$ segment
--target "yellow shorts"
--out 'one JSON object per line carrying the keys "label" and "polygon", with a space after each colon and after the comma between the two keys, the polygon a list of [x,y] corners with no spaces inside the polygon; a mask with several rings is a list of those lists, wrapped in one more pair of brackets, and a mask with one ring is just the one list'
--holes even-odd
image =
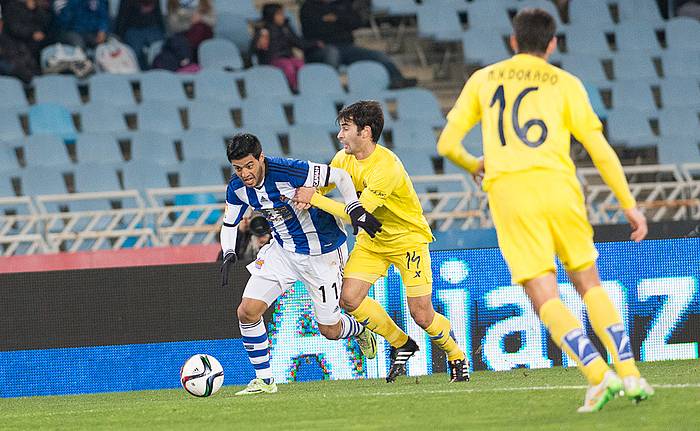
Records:
{"label": "yellow shorts", "polygon": [[379,278],[387,275],[389,266],[393,264],[400,273],[408,297],[416,297],[432,294],[432,278],[430,254],[428,244],[419,244],[399,252],[383,253],[378,253],[361,246],[356,243],[350,255],[344,270],[344,278],[350,278],[362,280],[373,284]]}
{"label": "yellow shorts", "polygon": [[521,284],[546,273],[555,271],[555,254],[559,257],[565,268],[570,271],[584,270],[594,264],[598,254],[593,242],[593,230],[587,219],[585,201],[578,181],[565,175],[549,171],[520,173],[498,178],[490,185],[488,192],[489,205],[497,233],[499,246],[510,269],[513,282]]}

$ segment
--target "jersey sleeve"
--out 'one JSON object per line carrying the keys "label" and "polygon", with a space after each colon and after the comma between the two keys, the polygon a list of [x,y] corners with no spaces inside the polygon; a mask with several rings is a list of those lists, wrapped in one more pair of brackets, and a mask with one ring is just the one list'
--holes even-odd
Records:
{"label": "jersey sleeve", "polygon": [[360,196],[360,202],[365,209],[370,213],[379,207],[383,206],[388,197],[398,185],[405,174],[400,167],[399,163],[396,162],[381,169],[374,170],[366,179],[366,185]]}
{"label": "jersey sleeve", "polygon": [[330,175],[330,166],[328,165],[307,161],[291,159],[287,159],[286,163],[288,170],[290,184],[294,187],[316,187],[316,188],[328,186]]}
{"label": "jersey sleeve", "polygon": [[248,208],[247,204],[240,200],[236,194],[234,188],[229,184],[227,188],[226,199],[226,207],[224,215],[223,226],[226,227],[233,227],[237,226]]}
{"label": "jersey sleeve", "polygon": [[[330,164],[330,168],[338,168],[343,169],[342,163],[340,162],[342,155],[342,150],[335,155]],[[324,195],[328,194],[331,191],[336,187],[334,183],[330,183],[322,187],[318,187],[318,192]]]}

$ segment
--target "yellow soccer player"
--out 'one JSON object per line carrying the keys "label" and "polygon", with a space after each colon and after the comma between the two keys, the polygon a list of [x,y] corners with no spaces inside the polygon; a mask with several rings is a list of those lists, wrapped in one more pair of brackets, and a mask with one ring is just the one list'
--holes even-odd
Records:
{"label": "yellow soccer player", "polygon": [[[449,320],[435,311],[431,300],[432,278],[428,244],[434,240],[410,178],[396,155],[377,143],[383,129],[384,121],[381,105],[374,101],[360,101],[344,108],[338,115],[339,128],[338,138],[345,148],[336,154],[330,165],[349,171],[359,196],[359,204],[381,222],[381,231],[371,238],[365,231],[360,233],[345,268],[340,303],[343,308],[372,331],[383,336],[392,345],[391,364],[386,380],[391,383],[399,375],[404,374],[406,361],[418,350],[417,344],[400,329],[378,302],[366,295],[375,281],[386,274],[391,263],[397,268],[406,287],[407,301],[411,315],[415,322],[428,333],[435,344],[446,352],[449,363],[451,381],[469,381],[469,363],[453,337]],[[312,205],[342,217],[354,217],[354,208],[346,208],[340,203],[324,197],[313,188],[300,188],[295,198],[298,205]]]}
{"label": "yellow soccer player", "polygon": [[[524,285],[525,291],[556,344],[576,359],[590,386],[580,412],[597,411],[622,388],[630,398],[639,401],[653,395],[653,389],[640,375],[634,361],[629,339],[619,314],[601,285],[595,262],[598,255],[593,243],[593,231],[587,219],[584,199],[569,152],[571,134],[584,145],[603,178],[616,195],[633,230],[630,238],[640,242],[647,234],[647,225],[631,194],[618,158],[603,136],[601,123],[593,111],[583,85],[576,77],[547,63],[548,56],[556,49],[555,22],[549,14],[539,9],[527,9],[518,13],[513,22],[514,32],[509,41],[517,55],[479,70],[470,77],[448,117],[448,122],[438,142],[439,153],[483,180],[502,253],[509,266],[514,282]],[[611,370],[585,334],[581,323],[563,304],[558,295],[554,258],[555,254],[559,256],[578,292],[584,300],[593,329],[613,357],[617,374]],[[461,139],[479,120],[482,124],[484,159],[476,159],[461,146]]]}

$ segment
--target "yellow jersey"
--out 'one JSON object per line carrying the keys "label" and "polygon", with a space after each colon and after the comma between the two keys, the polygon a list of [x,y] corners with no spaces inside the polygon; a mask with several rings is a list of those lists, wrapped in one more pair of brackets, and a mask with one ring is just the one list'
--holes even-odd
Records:
{"label": "yellow jersey", "polygon": [[573,75],[548,63],[542,58],[527,54],[518,54],[509,59],[493,64],[477,71],[469,78],[452,110],[448,114],[448,124],[438,143],[438,152],[471,172],[476,169],[476,159],[461,148],[461,138],[480,120],[482,127],[485,177],[482,185],[487,192],[490,185],[504,174],[537,170],[556,171],[576,181],[575,166],[570,156],[570,138],[572,134],[583,145],[624,208],[635,207],[635,202],[630,192],[618,158],[603,136],[601,123],[591,106],[586,91],[579,79]]}
{"label": "yellow jersey", "polygon": [[[377,252],[389,252],[420,244],[426,244],[433,241],[432,232],[423,214],[421,205],[410,178],[398,157],[388,149],[378,144],[367,159],[359,160],[353,155],[347,154],[341,149],[331,161],[331,166],[343,169],[350,174],[361,203],[366,210],[374,215],[382,224],[382,231],[372,238],[362,230],[357,237],[357,244]],[[321,190],[322,193],[329,191],[329,188]]]}

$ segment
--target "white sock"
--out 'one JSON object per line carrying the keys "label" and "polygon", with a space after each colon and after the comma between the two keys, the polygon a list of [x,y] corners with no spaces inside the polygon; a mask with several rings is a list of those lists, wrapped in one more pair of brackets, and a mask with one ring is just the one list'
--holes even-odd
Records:
{"label": "white sock", "polygon": [[341,328],[340,339],[350,338],[359,335],[365,329],[356,319],[351,316],[342,313],[340,314]]}

